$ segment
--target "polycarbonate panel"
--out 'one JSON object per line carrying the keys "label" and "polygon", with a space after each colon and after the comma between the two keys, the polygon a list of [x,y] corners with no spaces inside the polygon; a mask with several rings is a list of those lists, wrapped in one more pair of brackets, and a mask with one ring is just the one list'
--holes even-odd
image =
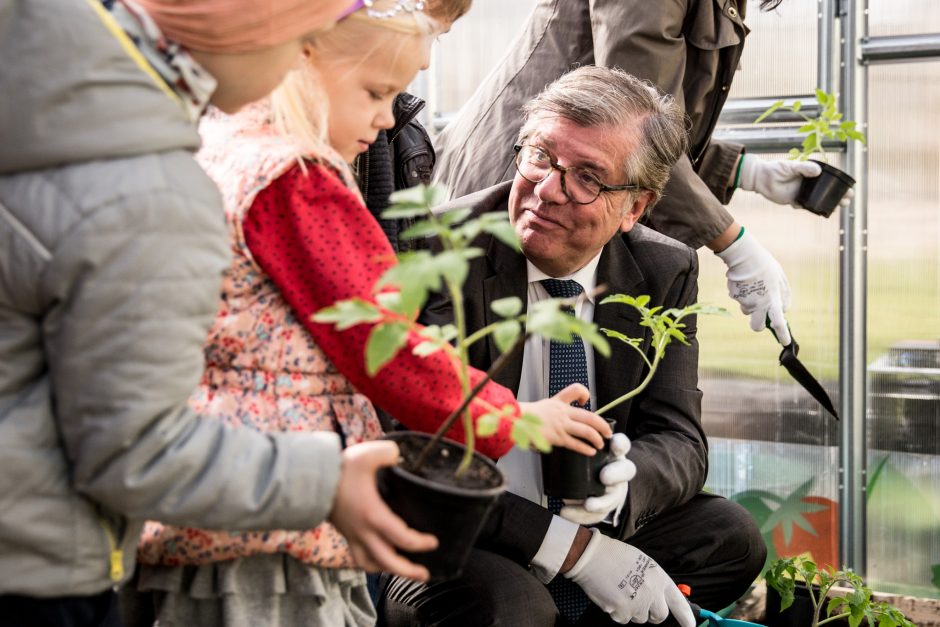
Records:
{"label": "polycarbonate panel", "polygon": [[730,98],[741,98],[811,94],[816,86],[817,62],[817,0],[785,0],[773,11],[765,12],[759,10],[759,2],[752,0],[748,2],[746,24],[750,28],[740,66],[731,88]]}
{"label": "polycarbonate panel", "polygon": [[[838,424],[778,363],[780,348],[768,330],[756,334],[749,329],[749,320],[727,295],[724,263],[708,250],[700,249],[700,301],[723,305],[731,311],[727,318],[700,317],[700,386],[703,391],[703,418],[711,449],[708,488],[742,503],[763,525],[771,514],[775,515],[764,535],[771,557],[811,553],[818,562],[838,565]],[[738,191],[728,209],[779,260],[787,275],[793,296],[788,315],[792,334],[800,346],[799,358],[826,388],[834,403],[838,404],[838,328],[839,228],[837,214],[828,220],[808,212],[774,204],[754,194]],[[784,156],[767,154],[764,159],[778,159]]]}
{"label": "polycarbonate panel", "polygon": [[[881,589],[940,598],[940,273],[940,111],[940,62],[872,66],[869,71],[869,154],[870,196],[868,240],[869,277],[868,298],[868,372],[869,464],[871,492],[868,498],[868,552],[869,578]],[[908,18],[915,22],[925,13],[916,11]]]}
{"label": "polycarbonate panel", "polygon": [[435,58],[429,71],[433,73],[435,100],[432,107],[434,112],[453,113],[468,99],[482,80],[507,52],[520,32],[537,0],[474,0],[471,10],[453,26],[450,32],[441,36],[435,47]]}
{"label": "polycarbonate panel", "polygon": [[940,32],[940,4],[934,0],[869,0],[868,5],[870,23],[868,33],[873,36],[912,35],[934,33]]}

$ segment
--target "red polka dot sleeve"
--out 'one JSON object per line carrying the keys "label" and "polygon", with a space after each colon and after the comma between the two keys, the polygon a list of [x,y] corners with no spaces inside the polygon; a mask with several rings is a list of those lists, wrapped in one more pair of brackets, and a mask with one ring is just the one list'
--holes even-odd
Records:
{"label": "red polka dot sleeve", "polygon": [[[394,252],[376,221],[360,201],[329,168],[309,163],[306,174],[296,166],[258,193],[242,224],[247,244],[256,261],[274,281],[297,316],[329,358],[354,386],[410,429],[432,433],[461,401],[461,387],[448,358],[440,352],[424,358],[412,355],[411,349],[422,340],[412,332],[405,348],[373,378],[365,372],[364,347],[372,325],[360,325],[341,332],[328,325],[311,322],[311,314],[340,300],[356,297],[372,300],[372,287],[387,267],[394,263]],[[496,434],[478,441],[478,451],[495,459],[511,449],[510,423],[504,420]],[[479,396],[498,408],[512,403],[518,416],[518,406],[510,390],[490,381]],[[459,423],[446,435],[458,441],[464,440]],[[482,404],[472,403],[474,418],[486,412]],[[483,377],[482,371],[471,371],[472,385]]]}

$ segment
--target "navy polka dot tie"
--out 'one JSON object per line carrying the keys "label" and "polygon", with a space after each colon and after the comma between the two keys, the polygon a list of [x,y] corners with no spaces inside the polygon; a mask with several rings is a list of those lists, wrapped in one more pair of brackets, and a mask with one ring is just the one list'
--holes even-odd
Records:
{"label": "navy polka dot tie", "polygon": [[[572,383],[581,383],[588,388],[588,377],[586,357],[583,343],[579,337],[570,343],[550,341],[549,360],[549,396],[554,395]],[[567,620],[574,624],[589,605],[590,600],[579,586],[559,574],[547,586],[558,609]],[[577,282],[570,280],[547,279],[540,282],[552,298],[573,298],[582,293],[583,289]],[[553,514],[558,514],[563,504],[562,500],[556,497],[548,496],[548,507]],[[585,409],[591,409],[589,401]]]}

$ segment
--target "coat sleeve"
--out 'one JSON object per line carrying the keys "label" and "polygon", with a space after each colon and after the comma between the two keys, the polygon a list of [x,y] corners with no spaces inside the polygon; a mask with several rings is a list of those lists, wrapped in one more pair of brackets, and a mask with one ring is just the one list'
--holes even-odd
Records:
{"label": "coat sleeve", "polygon": [[[340,465],[340,449],[336,434],[262,434],[249,429],[231,429],[216,421],[200,420],[186,405],[203,371],[203,345],[219,303],[220,277],[228,262],[227,241],[217,190],[207,180],[182,192],[159,190],[128,197],[88,212],[57,246],[42,281],[51,303],[43,322],[44,341],[58,426],[73,487],[77,492],[131,518],[211,528],[310,529],[324,520],[332,507]],[[166,157],[147,166],[166,176],[174,164]],[[205,178],[186,153],[186,164]]]}
{"label": "coat sleeve", "polygon": [[[692,316],[683,319],[688,345],[675,341],[670,344],[651,383],[632,403],[626,421],[626,431],[631,440],[630,458],[637,467],[637,474],[630,484],[626,504],[621,513],[620,527],[612,532],[622,539],[628,539],[640,528],[654,520],[659,513],[685,503],[701,490],[706,480],[708,464],[707,440],[701,424],[701,394],[697,385],[698,350],[696,318]],[[687,261],[668,290],[664,300],[665,306],[681,308],[696,302],[698,269],[696,253],[687,249]]]}
{"label": "coat sleeve", "polygon": [[[337,301],[356,297],[373,301],[372,288],[384,271],[394,263],[394,253],[378,224],[356,196],[334,175],[321,165],[309,165],[306,174],[296,166],[258,194],[245,220],[244,231],[251,254],[279,288],[299,319],[337,368],[362,392],[408,428],[432,433],[461,402],[462,390],[449,357],[439,352],[426,357],[415,356],[411,350],[423,340],[414,332],[409,333],[405,348],[374,377],[367,376],[363,351],[373,325],[364,324],[339,332],[331,325],[314,323],[310,316]],[[479,452],[497,458],[511,449],[510,423],[504,420],[495,435],[477,440]],[[479,397],[495,408],[511,405],[518,414],[518,406],[511,391],[490,381]],[[446,435],[459,441],[465,440],[459,421]],[[470,405],[475,418],[486,412],[484,403]],[[471,370],[471,386],[480,380],[485,373]]]}
{"label": "coat sleeve", "polygon": [[[623,68],[637,76],[650,81],[664,91],[674,96],[681,106],[685,106],[684,81],[689,80],[686,76],[686,41],[683,31],[689,8],[687,1],[672,0],[665,2],[650,3],[645,0],[590,0],[595,62],[600,66]],[[715,239],[733,222],[733,217],[722,204],[730,201],[731,190],[728,183],[731,175],[727,163],[729,158],[701,160],[694,168],[688,157],[682,157],[673,169],[663,197],[653,209],[648,220],[653,228],[696,249]]]}

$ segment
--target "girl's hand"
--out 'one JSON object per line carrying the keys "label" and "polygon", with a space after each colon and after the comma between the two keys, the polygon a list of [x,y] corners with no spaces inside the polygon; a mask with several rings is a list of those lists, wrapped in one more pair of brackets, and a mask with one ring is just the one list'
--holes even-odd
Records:
{"label": "girl's hand", "polygon": [[589,456],[593,455],[604,446],[604,438],[612,437],[612,430],[605,420],[592,412],[571,405],[572,402],[585,403],[590,399],[589,391],[583,384],[575,383],[565,388],[549,399],[526,403],[519,403],[522,412],[533,414],[542,420],[541,431],[548,442],[553,446],[560,446]]}

